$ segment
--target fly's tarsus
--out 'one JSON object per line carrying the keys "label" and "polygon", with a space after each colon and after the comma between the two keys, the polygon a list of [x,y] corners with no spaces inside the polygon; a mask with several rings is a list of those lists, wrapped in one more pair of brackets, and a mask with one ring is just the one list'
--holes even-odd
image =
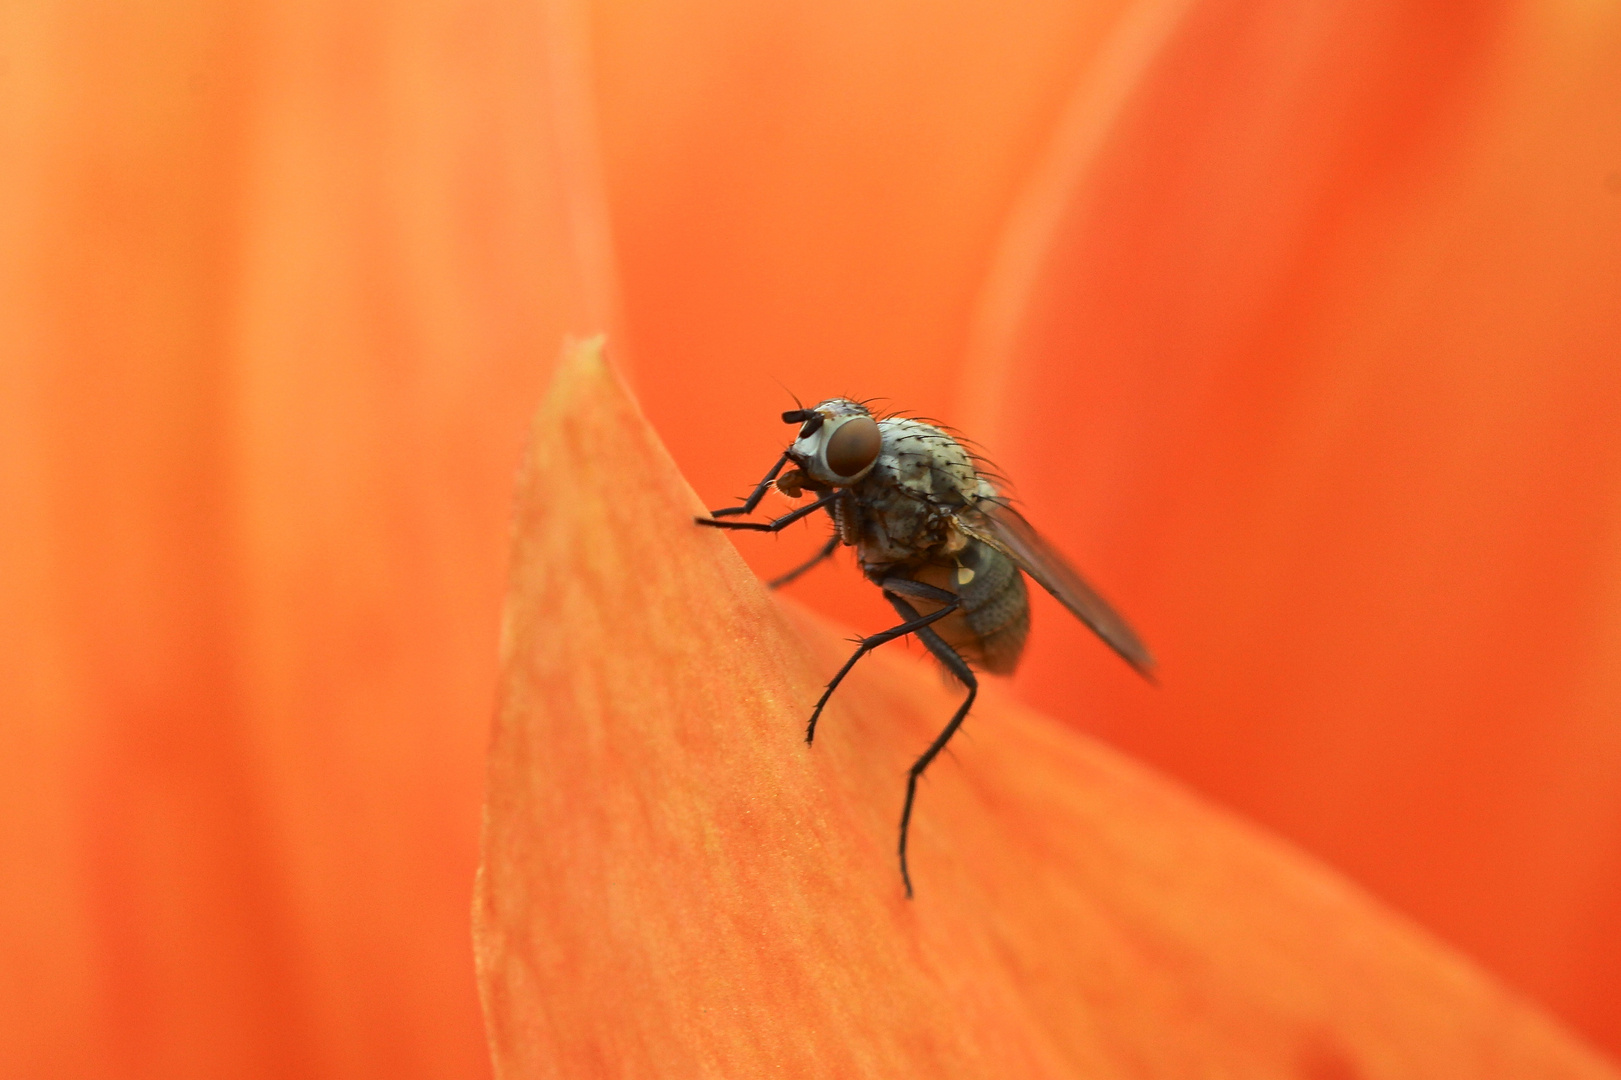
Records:
{"label": "fly's tarsus", "polygon": [[830,491],[813,502],[769,522],[751,522],[716,520],[713,514],[710,518],[694,518],[696,523],[710,527],[745,531],[776,532],[816,511],[828,505],[840,495],[839,491]]}

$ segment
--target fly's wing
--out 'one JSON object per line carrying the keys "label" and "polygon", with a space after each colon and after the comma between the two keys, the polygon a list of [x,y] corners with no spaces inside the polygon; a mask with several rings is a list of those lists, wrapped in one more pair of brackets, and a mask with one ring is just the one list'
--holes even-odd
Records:
{"label": "fly's wing", "polygon": [[956,513],[955,518],[961,530],[1006,554],[1135,669],[1150,679],[1155,660],[1130,626],[1018,512],[998,498],[981,498]]}

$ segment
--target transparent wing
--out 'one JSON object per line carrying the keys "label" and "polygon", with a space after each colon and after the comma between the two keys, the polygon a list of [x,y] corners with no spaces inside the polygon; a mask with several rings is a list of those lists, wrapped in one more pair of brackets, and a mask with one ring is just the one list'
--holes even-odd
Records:
{"label": "transparent wing", "polygon": [[1155,660],[1130,626],[1018,512],[997,498],[983,498],[955,513],[958,525],[970,535],[1002,551],[1141,674],[1151,679]]}

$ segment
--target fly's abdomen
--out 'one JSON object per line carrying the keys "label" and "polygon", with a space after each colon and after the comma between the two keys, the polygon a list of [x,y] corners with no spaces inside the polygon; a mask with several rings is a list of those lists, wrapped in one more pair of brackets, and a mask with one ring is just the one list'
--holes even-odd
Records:
{"label": "fly's abdomen", "polygon": [[1028,593],[1022,573],[1007,555],[975,539],[959,556],[962,566],[973,571],[973,579],[957,587],[963,601],[964,622],[977,641],[978,662],[985,671],[998,674],[1009,674],[1017,667],[1029,629]]}
{"label": "fly's abdomen", "polygon": [[[958,594],[963,598],[959,609],[933,625],[935,632],[979,669],[996,674],[1010,674],[1017,666],[1029,628],[1028,596],[1022,574],[1014,563],[999,551],[974,539],[954,559],[929,562],[909,574],[917,580]],[[924,615],[940,606],[923,601],[910,601]],[[964,569],[973,573],[967,583],[960,580]]]}

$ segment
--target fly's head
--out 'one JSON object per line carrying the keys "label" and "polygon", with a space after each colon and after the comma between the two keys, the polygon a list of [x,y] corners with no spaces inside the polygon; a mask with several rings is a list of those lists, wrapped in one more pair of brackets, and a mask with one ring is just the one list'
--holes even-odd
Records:
{"label": "fly's head", "polygon": [[778,480],[778,488],[797,498],[800,488],[822,490],[853,485],[869,473],[879,457],[882,439],[878,425],[866,407],[848,399],[837,398],[824,401],[810,409],[791,410],[782,414],[784,422],[802,425],[787,454],[797,467]]}

